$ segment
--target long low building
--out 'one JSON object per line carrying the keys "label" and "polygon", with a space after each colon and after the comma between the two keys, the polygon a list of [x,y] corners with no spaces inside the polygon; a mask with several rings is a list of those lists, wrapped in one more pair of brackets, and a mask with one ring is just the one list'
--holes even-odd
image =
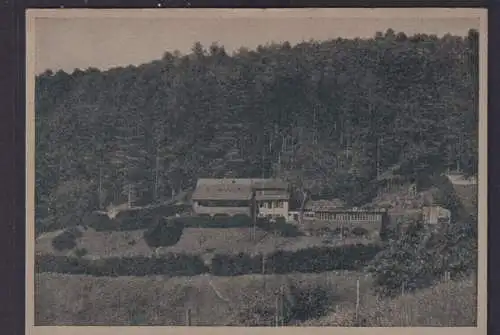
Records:
{"label": "long low building", "polygon": [[286,182],[275,179],[244,179],[240,178],[236,179],[210,179],[206,178],[198,180],[196,188],[192,194],[193,209],[194,213],[199,214],[215,215],[220,214],[232,215],[243,214],[253,217],[288,217],[290,194],[288,190],[289,186]]}

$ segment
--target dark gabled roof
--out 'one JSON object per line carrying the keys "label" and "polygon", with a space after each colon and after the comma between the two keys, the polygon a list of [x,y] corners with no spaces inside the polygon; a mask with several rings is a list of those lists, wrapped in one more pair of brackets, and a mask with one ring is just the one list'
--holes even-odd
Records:
{"label": "dark gabled roof", "polygon": [[278,179],[251,178],[223,178],[219,179],[211,178],[200,178],[197,183],[197,187],[204,185],[208,186],[211,185],[243,185],[250,186],[255,189],[288,189],[288,183]]}
{"label": "dark gabled roof", "polygon": [[252,197],[252,191],[250,186],[237,184],[233,185],[228,185],[221,184],[217,185],[201,185],[196,188],[192,196],[192,200],[250,200]]}
{"label": "dark gabled roof", "polygon": [[285,190],[276,190],[270,189],[272,190],[258,190],[255,192],[255,196],[256,200],[286,200],[290,198],[290,194]]}

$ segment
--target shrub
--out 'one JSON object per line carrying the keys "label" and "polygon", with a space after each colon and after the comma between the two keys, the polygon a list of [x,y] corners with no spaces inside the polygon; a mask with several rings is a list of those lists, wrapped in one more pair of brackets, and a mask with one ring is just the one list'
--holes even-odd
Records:
{"label": "shrub", "polygon": [[74,252],[75,256],[79,258],[82,257],[83,257],[88,254],[88,253],[87,249],[83,248],[77,248]]}
{"label": "shrub", "polygon": [[372,273],[374,277],[375,290],[380,294],[389,296],[400,293],[404,284],[406,291],[428,286],[433,282],[433,278],[439,274],[443,270],[436,267],[438,259],[433,256],[427,242],[431,240],[429,235],[424,226],[421,222],[416,222],[407,229],[407,231],[402,234],[399,239],[388,244],[384,250],[378,254],[368,266],[368,271]]}
{"label": "shrub", "polygon": [[287,221],[283,218],[278,218],[274,224],[273,223],[274,229],[280,236],[287,237],[295,237],[304,235],[298,228],[297,226],[286,222]]}
{"label": "shrub", "polygon": [[80,237],[82,235],[79,229],[77,228],[70,228],[53,238],[52,243],[52,245],[56,250],[61,251],[66,250],[70,250],[76,247],[76,239]]}
{"label": "shrub", "polygon": [[368,234],[368,230],[364,228],[360,227],[356,227],[352,229],[351,233],[356,236],[366,236]]}
{"label": "shrub", "polygon": [[162,221],[158,222],[156,225],[145,231],[143,236],[148,246],[155,248],[158,247],[164,247],[173,245],[177,243],[182,235],[183,230],[183,226],[179,221],[171,220],[167,220],[166,222]]}
{"label": "shrub", "polygon": [[324,315],[329,309],[335,297],[332,291],[320,286],[314,285],[308,285],[305,287],[301,287],[297,285],[291,285],[291,291],[294,303],[291,310],[291,314],[295,320],[304,321],[310,319],[315,319]]}

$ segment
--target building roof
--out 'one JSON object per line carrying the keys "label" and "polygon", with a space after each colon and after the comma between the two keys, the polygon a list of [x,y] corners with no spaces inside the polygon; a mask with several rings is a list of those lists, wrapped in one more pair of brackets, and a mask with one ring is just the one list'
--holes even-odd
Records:
{"label": "building roof", "polygon": [[257,190],[255,196],[257,201],[258,200],[287,200],[290,198],[290,194],[285,190],[276,190],[273,189],[269,190]]}
{"label": "building roof", "polygon": [[202,185],[196,188],[192,196],[192,200],[250,200],[252,197],[252,191],[250,186],[242,185],[223,185]]}
{"label": "building roof", "polygon": [[287,183],[281,180],[273,179],[239,178],[223,178],[219,179],[211,178],[202,178],[198,179],[196,188],[192,196],[192,200],[248,200],[252,198],[252,191],[256,189],[256,194],[257,200],[289,199],[289,195],[287,191],[288,187]]}
{"label": "building roof", "polygon": [[308,209],[315,211],[325,211],[343,209],[345,208],[345,201],[344,203],[341,199],[337,199],[327,200],[324,199],[320,200],[310,201],[306,204],[305,208]]}
{"label": "building roof", "polygon": [[282,180],[276,179],[254,178],[222,178],[218,179],[212,178],[200,178],[197,183],[197,187],[204,185],[243,185],[250,186],[255,189],[288,189],[288,184]]}

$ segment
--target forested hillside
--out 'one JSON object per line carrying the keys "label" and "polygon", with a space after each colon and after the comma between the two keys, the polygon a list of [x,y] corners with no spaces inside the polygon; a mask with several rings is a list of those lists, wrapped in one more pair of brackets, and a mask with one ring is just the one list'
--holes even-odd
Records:
{"label": "forested hillside", "polygon": [[96,69],[76,70],[72,73],[47,71],[36,78],[36,172],[37,229],[44,230],[75,224],[90,210],[126,200],[130,192],[140,203],[160,200],[193,185],[198,177],[221,176],[254,177],[283,176],[308,189],[312,194],[339,197],[351,204],[360,204],[370,200],[372,190],[368,185],[378,174],[399,163],[403,175],[414,178],[452,168],[475,174],[478,154],[477,128],[478,110],[478,32],[470,31],[468,37],[415,35],[410,37],[390,30],[371,39],[313,41],[293,46],[287,43],[262,46],[254,50],[241,49],[231,56],[217,44],[205,48],[197,42],[189,55],[166,52],[162,59],[143,65],[100,71]]}

